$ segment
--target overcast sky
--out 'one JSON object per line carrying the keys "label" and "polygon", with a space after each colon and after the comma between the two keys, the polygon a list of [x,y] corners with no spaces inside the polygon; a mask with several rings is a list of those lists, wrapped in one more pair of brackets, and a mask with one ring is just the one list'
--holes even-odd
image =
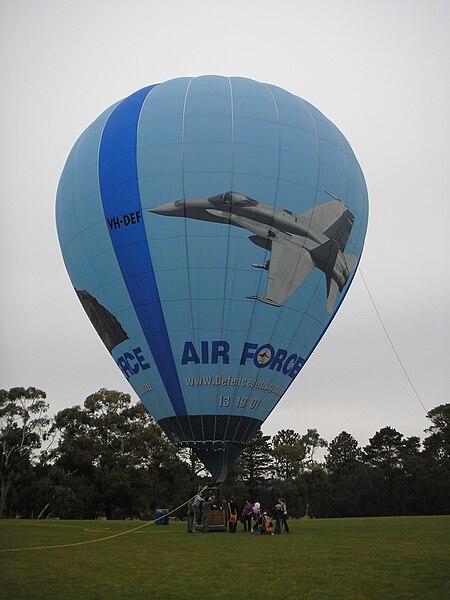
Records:
{"label": "overcast sky", "polygon": [[[52,414],[65,407],[82,403],[86,396],[102,387],[134,393],[114,363],[82,309],[66,273],[56,234],[54,208],[58,181],[68,153],[80,134],[105,108],[141,87],[180,76],[214,75],[243,76],[280,86],[314,104],[345,134],[359,161],[367,181],[370,208],[369,227],[360,268],[395,348],[427,410],[448,400],[450,362],[449,341],[449,126],[450,87],[448,74],[450,6],[449,0],[163,0],[0,0],[1,130],[0,142],[1,230],[1,302],[0,387],[34,386],[46,391]],[[304,369],[264,425],[262,431],[271,435],[288,426],[301,433],[314,426],[329,441],[345,429],[364,445],[382,426],[391,425],[406,435],[421,435],[429,422],[389,344],[358,272],[339,312]]]}

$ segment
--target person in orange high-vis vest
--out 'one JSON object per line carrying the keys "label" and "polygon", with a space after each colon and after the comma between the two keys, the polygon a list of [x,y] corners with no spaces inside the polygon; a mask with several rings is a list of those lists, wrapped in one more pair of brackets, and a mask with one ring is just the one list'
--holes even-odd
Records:
{"label": "person in orange high-vis vest", "polygon": [[228,512],[229,532],[231,533],[235,533],[236,531],[237,526],[238,514],[237,507],[235,501],[233,496],[227,504]]}

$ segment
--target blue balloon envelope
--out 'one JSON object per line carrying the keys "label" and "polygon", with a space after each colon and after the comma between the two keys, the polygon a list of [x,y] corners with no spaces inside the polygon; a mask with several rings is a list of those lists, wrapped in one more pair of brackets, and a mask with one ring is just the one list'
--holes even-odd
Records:
{"label": "blue balloon envelope", "polygon": [[333,318],[352,281],[363,248],[368,216],[367,190],[361,169],[343,134],[311,104],[278,87],[239,77],[206,76],[194,78],[180,78],[144,88],[107,109],[78,139],[68,158],[59,183],[56,206],[58,236],[67,270],[80,301],[109,352],[150,413],[173,443],[192,448],[217,481],[222,481],[239,454],[297,376]]}

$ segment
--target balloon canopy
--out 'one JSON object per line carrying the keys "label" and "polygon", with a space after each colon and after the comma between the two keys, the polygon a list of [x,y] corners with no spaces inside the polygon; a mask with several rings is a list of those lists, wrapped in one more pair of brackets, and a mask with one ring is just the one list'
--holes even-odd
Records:
{"label": "balloon canopy", "polygon": [[206,76],[176,79],[146,87],[110,107],[84,131],[69,155],[59,183],[56,206],[57,229],[64,260],[77,295],[104,344],[144,405],[174,444],[191,447],[218,482],[223,480],[232,464],[300,372],[334,316],[349,287],[362,252],[368,217],[367,191],[362,171],[345,137],[314,106],[280,88],[239,77]]}

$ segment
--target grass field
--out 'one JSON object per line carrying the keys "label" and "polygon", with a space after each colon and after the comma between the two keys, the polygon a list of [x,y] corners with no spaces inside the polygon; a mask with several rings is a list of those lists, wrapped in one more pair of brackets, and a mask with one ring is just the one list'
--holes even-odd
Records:
{"label": "grass field", "polygon": [[[116,537],[110,537],[140,526],[140,522],[98,521],[0,521],[0,598],[11,600],[63,600],[168,599],[181,600],[193,598],[218,600],[261,599],[287,600],[294,599],[364,599],[421,600],[450,598],[450,517],[403,517],[391,518],[334,519],[290,521],[290,535],[272,536],[244,533],[240,525],[236,534],[225,532],[187,534],[185,523],[172,522],[167,526],[150,525]],[[80,545],[70,545],[107,537],[102,541]],[[67,547],[44,548],[62,544]]]}

